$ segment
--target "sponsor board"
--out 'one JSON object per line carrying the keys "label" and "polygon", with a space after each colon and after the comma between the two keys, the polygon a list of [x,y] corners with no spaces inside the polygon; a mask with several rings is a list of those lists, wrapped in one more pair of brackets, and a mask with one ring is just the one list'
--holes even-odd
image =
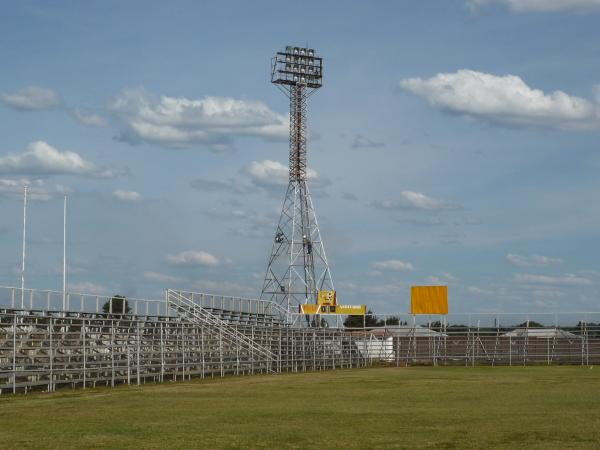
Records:
{"label": "sponsor board", "polygon": [[326,305],[306,304],[298,305],[300,314],[313,315],[325,315],[329,314],[344,315],[366,315],[366,305]]}

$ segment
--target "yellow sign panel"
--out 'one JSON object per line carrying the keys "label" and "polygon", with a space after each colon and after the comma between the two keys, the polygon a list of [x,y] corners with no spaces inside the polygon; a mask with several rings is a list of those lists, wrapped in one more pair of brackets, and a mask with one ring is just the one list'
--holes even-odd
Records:
{"label": "yellow sign panel", "polygon": [[299,312],[303,314],[312,315],[316,314],[318,313],[319,305],[313,304],[302,304],[300,305],[299,306]]}
{"label": "yellow sign panel", "polygon": [[318,304],[321,305],[325,304],[326,305],[336,305],[336,291],[334,290],[319,290],[318,293]]}
{"label": "yellow sign panel", "polygon": [[448,286],[411,286],[411,314],[448,314]]}
{"label": "yellow sign panel", "polygon": [[300,304],[299,307],[299,311],[301,314],[312,315],[320,314],[355,315],[366,315],[366,305],[327,305],[305,304]]}
{"label": "yellow sign panel", "polygon": [[366,305],[337,305],[336,310],[336,314],[349,315],[365,315],[366,313]]}

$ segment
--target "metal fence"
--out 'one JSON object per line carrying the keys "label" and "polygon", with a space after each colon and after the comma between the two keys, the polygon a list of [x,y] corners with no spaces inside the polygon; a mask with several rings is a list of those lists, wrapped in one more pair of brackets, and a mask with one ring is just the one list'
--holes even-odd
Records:
{"label": "metal fence", "polygon": [[[0,286],[0,308],[18,310],[57,311],[61,311],[116,314],[121,313],[116,306],[121,299],[119,297],[68,292],[64,293],[59,291],[31,289],[23,289],[12,287]],[[165,300],[141,299],[126,297],[126,309],[130,314],[148,316],[170,316]]]}
{"label": "metal fence", "polygon": [[[378,364],[401,366],[416,365],[505,365],[600,364],[600,312],[542,313],[453,314],[444,316],[415,316],[407,314],[351,317],[344,327],[342,317],[337,317],[337,326],[323,316],[310,317],[285,311],[273,303],[259,300],[186,292],[170,291],[185,300],[185,309],[203,314],[177,315],[167,301],[127,298],[125,307],[123,298],[4,287],[0,287],[0,393],[44,389],[52,391],[59,385],[88,386],[184,379],[199,377],[333,369]],[[275,320],[276,315],[285,316],[285,320]]]}
{"label": "metal fence", "polygon": [[254,351],[254,347],[226,338],[221,328],[180,321],[170,317],[142,317],[85,313],[73,313],[66,315],[24,311],[0,312],[0,394],[22,392],[37,389],[53,391],[58,387],[79,387],[114,386],[118,384],[139,384],[169,380],[185,380],[195,377],[200,378],[250,374],[313,371],[358,367],[369,363],[368,359],[361,355],[349,334],[339,329],[315,329],[274,326],[235,325],[236,332],[270,350],[271,357]]}
{"label": "metal fence", "polygon": [[[23,289],[15,287],[0,286],[0,309],[7,309],[29,311],[60,311],[93,313],[126,314],[157,317],[162,316],[175,316],[175,314],[169,307],[166,299],[145,299],[129,297],[111,296],[33,289]],[[217,311],[225,311],[243,314],[262,315],[270,315],[285,319],[287,312],[278,305],[270,301],[231,296],[189,292],[183,292],[201,307]]]}

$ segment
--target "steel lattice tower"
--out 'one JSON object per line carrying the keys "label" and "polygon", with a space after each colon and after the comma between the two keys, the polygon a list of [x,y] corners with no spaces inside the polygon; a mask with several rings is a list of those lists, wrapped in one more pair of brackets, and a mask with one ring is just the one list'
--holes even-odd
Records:
{"label": "steel lattice tower", "polygon": [[289,312],[297,312],[298,305],[304,303],[317,303],[317,290],[334,290],[333,283],[307,181],[307,107],[308,99],[316,90],[322,86],[323,64],[322,58],[317,57],[313,49],[287,46],[285,52],[278,52],[272,61],[272,74],[271,81],[285,93],[290,102],[289,181],[269,260],[260,298],[275,301]]}

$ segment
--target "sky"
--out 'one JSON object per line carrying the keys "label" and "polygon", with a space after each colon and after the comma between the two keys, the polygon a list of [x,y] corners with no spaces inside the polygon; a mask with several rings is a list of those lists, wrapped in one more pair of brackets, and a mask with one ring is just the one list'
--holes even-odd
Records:
{"label": "sky", "polygon": [[22,1],[5,4],[0,22],[0,180],[0,286],[20,286],[23,185],[29,185],[26,288],[62,290],[63,196],[68,195],[68,289],[75,292],[162,299],[166,287],[258,298],[287,182],[288,134],[288,100],[270,82],[270,58],[287,45],[311,46],[324,58],[324,85],[310,98],[308,160],[315,175],[309,183],[340,304],[365,304],[376,313],[408,312],[411,285],[448,284],[450,312],[545,312],[600,311],[600,148],[600,0],[427,0],[366,2],[267,2]]}

